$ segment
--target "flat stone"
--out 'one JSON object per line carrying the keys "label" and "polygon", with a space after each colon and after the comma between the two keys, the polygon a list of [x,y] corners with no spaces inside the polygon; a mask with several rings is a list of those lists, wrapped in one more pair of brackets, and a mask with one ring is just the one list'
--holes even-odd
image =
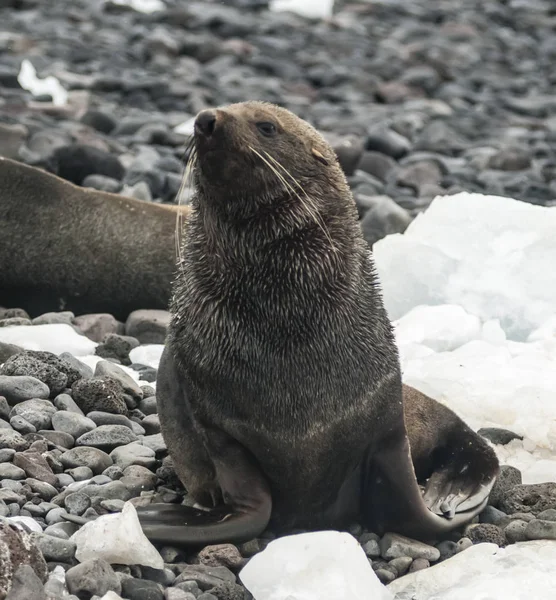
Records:
{"label": "flat stone", "polygon": [[7,479],[20,480],[25,478],[26,474],[24,470],[10,463],[2,463],[0,466],[0,480]]}
{"label": "flat stone", "polygon": [[83,435],[76,440],[76,446],[92,446],[103,450],[110,451],[119,446],[137,441],[137,436],[127,427],[120,425],[103,425]]}
{"label": "flat stone", "polygon": [[437,561],[440,557],[440,553],[438,549],[434,547],[412,539],[393,533],[386,533],[380,541],[381,556],[386,559],[391,559],[403,556],[408,556],[414,559],[423,558],[433,562]]}
{"label": "flat stone", "polygon": [[10,404],[13,405],[27,400],[39,398],[46,399],[50,396],[50,391],[47,385],[34,377],[26,376],[14,376],[0,375],[0,395],[5,397]]}
{"label": "flat stone", "polygon": [[42,534],[33,534],[38,547],[47,561],[64,562],[69,563],[74,559],[76,550],[76,544],[69,540],[64,540],[58,537]]}
{"label": "flat stone", "polygon": [[174,586],[187,581],[195,581],[201,590],[208,590],[218,585],[223,582],[228,581],[235,583],[236,579],[235,575],[227,567],[210,567],[203,565],[186,565],[181,571],[174,583]]}
{"label": "flat stone", "polygon": [[56,413],[52,416],[52,425],[54,430],[64,432],[70,434],[75,439],[86,433],[94,430],[98,426],[91,419],[73,412],[61,410]]}
{"label": "flat stone", "polygon": [[510,543],[514,543],[524,541],[528,539],[526,531],[528,524],[526,521],[516,520],[509,523],[504,529],[504,533],[509,544]]}
{"label": "flat stone", "polygon": [[107,361],[100,361],[96,366],[95,373],[95,377],[108,377],[117,381],[122,385],[124,392],[139,400],[143,398],[143,393],[140,387],[133,378],[114,363]]}
{"label": "flat stone", "polygon": [[525,530],[525,535],[527,539],[532,540],[547,539],[556,540],[556,521],[552,521],[536,519],[527,524]]}
{"label": "flat stone", "polygon": [[52,486],[56,486],[58,482],[56,477],[47,461],[42,455],[37,452],[33,452],[29,450],[29,451],[18,453],[14,456],[13,461],[14,464],[24,470],[28,477],[37,479]]}
{"label": "flat stone", "polygon": [[17,404],[12,409],[10,413],[10,417],[16,416],[20,416],[33,425],[37,429],[50,429],[52,416],[56,414],[56,408],[49,400],[43,399],[31,399]]}
{"label": "flat stone", "polygon": [[87,466],[96,474],[100,474],[107,468],[113,464],[110,456],[100,449],[91,447],[78,447],[67,451],[61,455],[60,460],[66,468],[72,468],[82,466]]}
{"label": "flat stone", "polygon": [[66,573],[66,581],[69,592],[80,597],[90,597],[91,595],[102,596],[110,591],[121,594],[121,585],[120,580],[108,562],[102,559],[91,559],[83,562],[69,569]]}
{"label": "flat stone", "polygon": [[508,514],[519,512],[528,513],[536,515],[548,509],[556,509],[556,483],[551,482],[547,483],[526,485],[523,484],[514,486],[505,492],[500,502],[500,508]]}
{"label": "flat stone", "polygon": [[138,310],[131,313],[126,322],[126,335],[134,337],[139,340],[141,344],[163,344],[165,341],[166,333],[170,320],[170,312],[162,310]]}
{"label": "flat stone", "polygon": [[149,468],[153,467],[156,462],[156,458],[155,451],[152,449],[139,443],[135,442],[114,449],[110,454],[110,456],[116,465],[117,465],[123,470],[132,465],[140,465]]}

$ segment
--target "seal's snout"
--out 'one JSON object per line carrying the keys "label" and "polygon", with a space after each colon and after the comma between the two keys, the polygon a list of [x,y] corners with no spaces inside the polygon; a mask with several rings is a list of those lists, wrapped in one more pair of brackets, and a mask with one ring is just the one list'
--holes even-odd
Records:
{"label": "seal's snout", "polygon": [[199,135],[206,137],[210,137],[213,133],[215,129],[217,120],[216,110],[205,110],[200,112],[197,116],[195,120],[195,132]]}

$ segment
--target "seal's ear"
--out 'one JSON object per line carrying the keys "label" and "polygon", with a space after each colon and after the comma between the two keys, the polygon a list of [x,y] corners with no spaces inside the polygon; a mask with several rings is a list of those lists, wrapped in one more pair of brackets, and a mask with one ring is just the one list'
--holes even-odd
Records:
{"label": "seal's ear", "polygon": [[315,148],[312,148],[311,151],[312,155],[320,162],[326,166],[330,165],[329,164],[328,160],[326,159],[322,153]]}

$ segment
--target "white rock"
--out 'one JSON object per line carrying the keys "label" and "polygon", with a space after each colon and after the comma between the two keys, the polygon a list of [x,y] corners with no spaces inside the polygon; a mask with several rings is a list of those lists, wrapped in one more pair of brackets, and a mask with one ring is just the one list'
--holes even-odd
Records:
{"label": "white rock", "polygon": [[108,591],[100,600],[124,600],[118,594],[112,591]]}
{"label": "white rock", "polygon": [[333,531],[318,532],[288,536],[272,541],[264,551],[254,556],[240,573],[240,579],[257,600],[391,600],[392,596],[385,586],[381,584],[371,567],[365,554],[358,542],[350,534]]}
{"label": "white rock", "polygon": [[97,344],[86,337],[77,333],[69,324],[45,324],[43,325],[19,326],[12,326],[0,328],[0,342],[14,344],[28,350],[38,350],[51,352],[57,355],[67,352],[77,357],[93,354]]}
{"label": "white rock", "polygon": [[15,516],[6,518],[7,521],[17,526],[18,528],[23,529],[22,525],[25,525],[29,530],[33,532],[42,533],[43,530],[39,523],[31,517],[21,516]]}
{"label": "white rock", "polygon": [[417,305],[457,304],[483,321],[497,318],[509,339],[524,341],[531,333],[554,315],[556,292],[556,235],[556,208],[545,208],[507,198],[461,193],[455,195],[436,198],[428,209],[414,220],[403,235],[388,236],[374,245],[373,252],[378,272],[382,282],[387,309],[392,320],[398,319]]}
{"label": "white rock", "polygon": [[58,79],[53,76],[49,76],[43,79],[38,78],[35,67],[28,59],[24,59],[21,64],[20,71],[17,78],[19,83],[22,88],[30,92],[35,96],[46,95],[50,95],[54,105],[62,106],[67,104],[68,97],[68,93],[60,83]]}
{"label": "white rock", "polygon": [[532,332],[528,337],[527,341],[531,342],[549,340],[549,341],[556,340],[556,315],[554,315],[545,322],[537,329]]}
{"label": "white rock", "polygon": [[412,309],[394,324],[397,342],[400,345],[408,343],[422,344],[438,352],[453,350],[469,341],[479,338],[482,333],[482,329],[480,319],[474,315],[469,314],[459,305],[439,305],[437,306],[418,306]]}
{"label": "white rock", "polygon": [[101,558],[112,564],[143,565],[158,569],[162,569],[164,565],[163,559],[155,548],[144,535],[134,507],[131,503],[126,502],[121,513],[116,513],[102,516],[95,520],[85,524],[82,528],[72,535],[70,539],[77,544],[76,557],[80,562],[95,558]]}
{"label": "white rock", "polygon": [[141,345],[131,350],[129,355],[132,362],[142,364],[153,368],[158,369],[162,353],[164,349],[164,344],[144,344],[146,345]]}
{"label": "white rock", "polygon": [[113,4],[129,6],[131,8],[136,11],[148,14],[158,11],[161,11],[165,9],[165,4],[160,0],[111,0]]}
{"label": "white rock", "polygon": [[540,541],[520,543],[499,549],[496,545],[486,543],[475,545],[450,559],[430,568],[407,575],[389,584],[388,588],[394,595],[394,600],[523,600],[556,598],[556,592],[556,542],[544,540]]}
{"label": "white rock", "polygon": [[294,12],[302,16],[315,19],[326,18],[331,17],[335,0],[271,0],[269,7],[273,11],[289,11]]}

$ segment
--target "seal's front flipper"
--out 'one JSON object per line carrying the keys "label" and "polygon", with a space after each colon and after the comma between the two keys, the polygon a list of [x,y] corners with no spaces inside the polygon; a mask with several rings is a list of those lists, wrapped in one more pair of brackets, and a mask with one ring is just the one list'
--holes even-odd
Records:
{"label": "seal's front flipper", "polygon": [[268,521],[265,511],[257,512],[235,512],[228,506],[222,505],[210,511],[199,510],[188,506],[172,504],[153,504],[146,507],[137,507],[137,513],[144,533],[151,542],[158,544],[193,547],[226,542],[240,543],[257,537],[265,528]]}
{"label": "seal's front flipper", "polygon": [[138,509],[138,514],[144,533],[152,542],[184,546],[199,546],[227,542],[240,543],[255,538],[263,532],[270,519],[272,504],[270,489],[259,467],[246,449],[223,432],[215,429],[205,429],[207,449],[215,468],[216,478],[221,489],[224,503],[211,510],[206,511],[180,505],[164,504],[157,504]]}
{"label": "seal's front flipper", "polygon": [[365,524],[372,530],[380,534],[390,531],[426,541],[434,540],[444,536],[450,531],[466,524],[482,509],[487,500],[465,512],[456,512],[451,520],[433,513],[426,505],[418,485],[410,453],[409,443],[405,430],[401,429],[390,434],[370,455],[366,467],[362,498],[362,513],[365,519]]}

